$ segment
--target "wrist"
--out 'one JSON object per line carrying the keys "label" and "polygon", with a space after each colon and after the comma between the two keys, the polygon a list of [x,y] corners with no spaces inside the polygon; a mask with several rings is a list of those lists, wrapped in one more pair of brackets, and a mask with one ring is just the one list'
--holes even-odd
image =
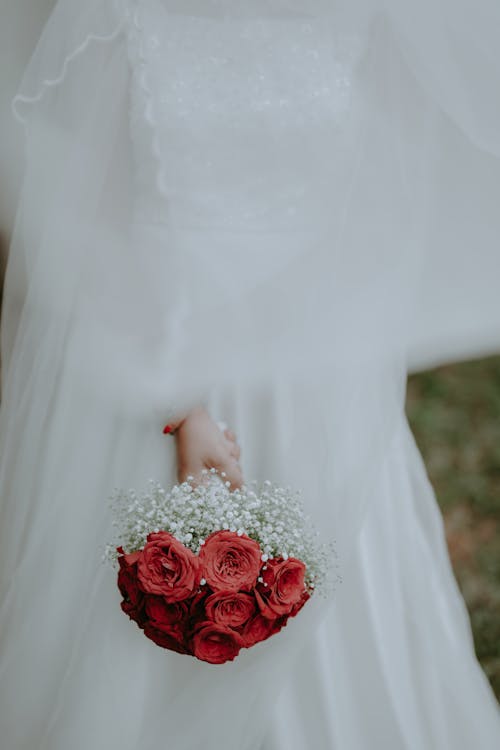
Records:
{"label": "wrist", "polygon": [[187,415],[183,415],[182,417],[177,417],[169,421],[165,426],[163,430],[163,434],[168,435],[174,435],[182,425],[187,417]]}
{"label": "wrist", "polygon": [[165,426],[163,430],[163,434],[175,435],[189,417],[199,412],[205,411],[204,407],[198,406],[189,411],[170,420]]}

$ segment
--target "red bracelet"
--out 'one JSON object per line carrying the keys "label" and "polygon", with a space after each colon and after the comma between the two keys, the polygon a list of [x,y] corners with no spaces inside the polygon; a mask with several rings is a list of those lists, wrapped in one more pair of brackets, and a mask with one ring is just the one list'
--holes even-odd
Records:
{"label": "red bracelet", "polygon": [[167,435],[170,434],[172,435],[175,434],[185,421],[187,414],[165,425],[163,429],[163,434]]}
{"label": "red bracelet", "polygon": [[163,434],[168,435],[168,434],[173,435],[174,435],[184,422],[184,418],[183,418],[176,422],[169,423],[165,426],[163,430]]}

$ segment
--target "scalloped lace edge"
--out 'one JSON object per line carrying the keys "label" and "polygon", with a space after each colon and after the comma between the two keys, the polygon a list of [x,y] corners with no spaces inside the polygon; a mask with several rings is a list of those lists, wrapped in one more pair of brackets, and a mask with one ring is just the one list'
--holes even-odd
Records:
{"label": "scalloped lace edge", "polygon": [[16,95],[12,101],[11,108],[15,118],[25,127],[28,118],[22,115],[18,108],[19,105],[35,105],[42,101],[47,90],[59,86],[64,82],[69,68],[72,63],[85,52],[92,43],[103,44],[114,41],[120,34],[125,26],[126,18],[122,18],[116,28],[110,33],[105,35],[89,34],[83,42],[69,55],[63,61],[60,74],[55,79],[46,79],[41,82],[40,87],[36,94],[32,96],[26,96],[22,94]]}
{"label": "scalloped lace edge", "polygon": [[137,60],[137,66],[134,71],[135,79],[144,97],[143,117],[150,129],[150,153],[156,168],[155,180],[159,195],[167,199],[167,191],[165,185],[165,174],[158,134],[158,125],[148,72],[148,61],[145,53],[144,28],[141,12],[142,8],[141,0],[136,0],[134,9],[131,13],[131,24],[129,28],[131,42],[135,47],[135,53]]}

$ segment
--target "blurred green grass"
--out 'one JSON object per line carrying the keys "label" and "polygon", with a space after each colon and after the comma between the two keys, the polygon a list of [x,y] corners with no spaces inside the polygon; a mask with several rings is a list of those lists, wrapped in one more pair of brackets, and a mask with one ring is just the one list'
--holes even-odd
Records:
{"label": "blurred green grass", "polygon": [[469,610],[477,654],[498,698],[500,699],[500,356],[449,366],[412,376],[408,381],[407,414],[426,465],[444,516],[449,549],[456,577]]}

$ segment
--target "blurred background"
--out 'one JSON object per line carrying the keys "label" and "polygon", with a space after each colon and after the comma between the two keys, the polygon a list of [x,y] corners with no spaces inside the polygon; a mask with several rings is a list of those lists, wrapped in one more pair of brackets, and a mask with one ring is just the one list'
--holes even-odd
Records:
{"label": "blurred background", "polygon": [[408,383],[407,414],[436,492],[444,516],[448,545],[456,577],[469,610],[477,655],[500,701],[500,356],[445,367],[411,376]]}

